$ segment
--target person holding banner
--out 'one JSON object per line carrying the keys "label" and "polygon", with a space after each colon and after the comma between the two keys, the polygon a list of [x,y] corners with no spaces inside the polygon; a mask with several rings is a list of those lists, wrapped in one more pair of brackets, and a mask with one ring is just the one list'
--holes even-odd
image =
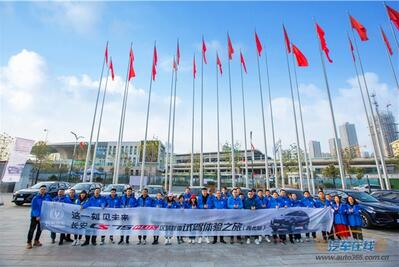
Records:
{"label": "person holding banner", "polygon": [[350,236],[348,227],[346,226],[348,225],[346,215],[347,209],[347,205],[343,203],[341,203],[341,197],[335,194],[334,198],[334,202],[332,203],[332,207],[334,211],[334,230],[336,235],[338,239],[346,239]]}
{"label": "person holding banner", "polygon": [[[177,207],[175,202],[173,193],[168,193],[167,198],[165,199],[163,208],[171,209],[175,209]],[[171,241],[172,235],[170,234],[166,234],[165,237],[165,245],[171,245]],[[179,238],[178,236],[178,243],[180,244]]]}
{"label": "person holding banner", "polygon": [[[216,209],[226,209],[227,207],[226,199],[222,197],[222,194],[220,190],[218,190],[216,191],[216,195],[212,200],[212,206]],[[226,243],[223,236],[220,236],[219,238],[221,243]],[[217,243],[217,240],[218,236],[214,236],[213,241],[212,243],[215,244]]]}
{"label": "person holding banner", "polygon": [[[120,198],[116,195],[116,189],[114,188],[112,188],[110,192],[110,195],[105,198],[105,207],[110,208],[120,208],[121,206]],[[101,240],[100,245],[104,245],[105,243],[105,236],[101,236]],[[110,237],[110,241],[113,245],[115,243],[111,234]]]}
{"label": "person holding banner", "polygon": [[35,196],[33,197],[31,207],[31,214],[30,225],[28,234],[27,239],[27,249],[32,249],[32,242],[33,236],[36,229],[36,233],[33,245],[39,247],[43,245],[40,241],[41,231],[40,221],[41,211],[42,202],[45,201],[51,201],[51,197],[46,193],[46,185],[42,185],[39,189],[39,193]]}
{"label": "person holding banner", "polygon": [[[202,195],[198,196],[198,208],[203,209],[211,209],[212,205],[212,199],[208,192],[207,187],[206,189],[205,187],[201,189],[201,194]],[[205,238],[206,243],[210,243],[209,237],[207,236],[203,237]],[[201,235],[198,239],[198,243],[201,244],[202,242],[202,237]]]}
{"label": "person holding banner", "polygon": [[[165,202],[163,198],[163,196],[161,192],[158,192],[156,198],[153,202],[153,207],[158,208],[164,208],[165,206]],[[152,245],[157,245],[159,242],[159,236],[154,236],[153,239]],[[165,237],[165,246],[166,244],[167,239]]]}
{"label": "person holding banner", "polygon": [[[290,200],[291,206],[289,207],[301,207],[301,202],[297,199],[297,195],[294,193],[293,192],[290,196]],[[303,243],[303,241],[300,233],[296,233],[292,234],[293,233],[289,234],[289,239],[291,243],[294,243],[294,239],[297,243]]]}
{"label": "person holding banner", "polygon": [[[275,191],[274,191],[271,198],[268,203],[268,208],[271,209],[278,209],[282,207],[283,207],[283,205],[280,198],[279,197],[278,193]],[[286,240],[286,235],[284,234],[279,234],[279,238],[282,243],[285,244]],[[277,242],[277,235],[275,234],[273,234],[273,240],[276,245]]]}
{"label": "person holding banner", "polygon": [[[149,189],[145,188],[142,190],[142,194],[138,199],[138,207],[153,207],[153,200],[148,194],[148,190]],[[146,245],[146,235],[140,235],[138,236],[139,242],[136,244],[138,245],[142,245],[140,244]],[[142,241],[143,239],[143,243]]]}
{"label": "person holding banner", "polygon": [[[82,190],[79,195],[78,197],[73,204],[82,206],[82,205],[88,201],[88,196],[86,191],[84,190]],[[80,243],[81,238],[82,240],[82,235],[79,235],[75,234],[74,237],[74,243],[71,245],[76,246],[82,245]]]}
{"label": "person holding banner", "polygon": [[222,198],[226,200],[227,203],[227,199],[231,196],[231,194],[228,190],[227,187],[222,187],[221,194]]}
{"label": "person holding banner", "polygon": [[[187,207],[189,209],[197,209],[198,207],[198,203],[197,198],[195,194],[192,194],[190,198],[190,201]],[[189,239],[189,243],[194,244],[195,242],[195,236],[190,236]]]}
{"label": "person holding banner", "polygon": [[[269,199],[264,195],[264,193],[262,189],[259,189],[257,192],[257,197],[259,201],[260,204],[259,209],[265,209],[267,208]],[[267,235],[265,237],[266,242],[270,243],[271,242],[270,237],[271,236]],[[262,236],[259,236],[259,243],[262,242]]]}
{"label": "person holding banner", "polygon": [[185,189],[185,193],[183,195],[184,201],[188,204],[190,202],[190,198],[192,194],[191,191],[190,187],[186,187]]}
{"label": "person holding banner", "polygon": [[347,211],[346,211],[348,219],[348,225],[349,225],[352,236],[355,240],[363,240],[362,229],[361,230],[362,224],[362,219],[360,215],[360,208],[356,200],[356,199],[351,196],[348,196],[347,201]]}
{"label": "person holding banner", "polygon": [[[310,196],[310,195],[309,191],[304,191],[304,197],[301,201],[301,206],[304,207],[311,208],[315,208],[316,206],[314,201]],[[310,238],[310,233],[306,233],[306,242],[308,242],[310,241],[309,236]],[[316,240],[316,232],[312,232],[312,236],[313,240]]]}
{"label": "person holding banner", "polygon": [[[247,196],[249,196],[245,199],[244,204],[244,209],[254,210],[258,209],[261,205],[260,201],[256,198],[255,197],[253,192],[252,190],[247,193]],[[251,236],[246,236],[247,241],[247,245],[251,243]],[[259,245],[259,238],[255,238],[255,244]]]}
{"label": "person holding banner", "polygon": [[[122,196],[121,201],[121,208],[132,208],[137,207],[137,200],[134,195],[133,193],[133,189],[130,187],[129,186],[126,190],[126,193]],[[122,234],[120,237],[120,242],[119,240],[118,244],[122,244],[124,241],[124,237]],[[129,244],[129,240],[130,236],[128,234],[126,237],[126,244]]]}
{"label": "person holding banner", "polygon": [[[227,207],[229,209],[241,209],[243,208],[243,204],[242,200],[239,196],[238,193],[237,188],[233,188],[231,192],[232,195],[228,198]],[[238,243],[243,244],[241,237],[242,236],[237,236],[237,242],[240,242]],[[230,244],[234,244],[234,236],[231,236],[230,239]]]}
{"label": "person holding banner", "polygon": [[[98,207],[105,208],[106,203],[105,202],[104,198],[100,195],[101,191],[101,189],[100,188],[96,188],[93,196],[88,199],[90,200],[82,204],[82,209],[84,209],[90,207]],[[90,241],[90,236],[88,235],[85,236],[85,241],[82,245],[82,246],[86,246],[89,245]],[[96,241],[97,237],[98,236],[92,235],[91,238],[91,242],[93,246],[97,245]]]}
{"label": "person holding banner", "polygon": [[[54,202],[69,203],[67,198],[65,195],[65,190],[64,188],[60,188],[58,191],[58,195],[53,198],[52,201]],[[70,239],[70,235],[68,240],[66,237],[66,234],[64,233],[60,233],[60,236],[59,245],[63,245],[63,242],[64,240],[68,242],[74,242]],[[51,232],[50,236],[53,244],[55,243],[56,235],[56,233],[55,232]]]}
{"label": "person holding banner", "polygon": [[[331,205],[331,203],[326,199],[323,191],[319,191],[318,194],[318,198],[315,203],[316,208],[321,208],[330,207]],[[324,243],[325,242],[327,242],[327,233],[326,231],[322,231],[322,235]]]}
{"label": "person holding banner", "polygon": [[[71,204],[75,204],[75,203],[77,199],[77,195],[75,193],[75,189],[71,188],[69,191],[69,194],[66,196],[65,203]],[[71,242],[73,241],[73,245],[76,245],[76,237],[75,240],[73,240],[71,239],[71,234],[66,234],[66,236],[65,240],[69,242]]]}

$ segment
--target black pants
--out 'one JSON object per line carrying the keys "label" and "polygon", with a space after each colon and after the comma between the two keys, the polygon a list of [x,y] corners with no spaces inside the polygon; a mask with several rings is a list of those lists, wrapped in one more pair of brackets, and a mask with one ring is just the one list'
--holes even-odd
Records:
{"label": "black pants", "polygon": [[[153,236],[154,241],[158,242],[159,238],[159,236]],[[144,239],[145,241],[145,238]]]}
{"label": "black pants", "polygon": [[[101,236],[101,242],[105,242],[105,236]],[[113,241],[113,237],[111,234],[110,239],[112,241]]]}
{"label": "black pants", "polygon": [[330,240],[334,240],[335,239],[334,236],[335,232],[334,234],[334,226],[332,226],[330,232],[328,234],[328,239]]}
{"label": "black pants", "polygon": [[79,235],[75,234],[74,236],[74,240],[81,240],[82,239],[82,235]]}
{"label": "black pants", "polygon": [[[311,233],[313,238],[316,238],[316,232],[313,232]],[[309,238],[310,237],[310,233],[306,233],[306,237]]]}
{"label": "black pants", "polygon": [[[286,235],[280,234],[278,235],[279,239],[281,239],[283,241],[287,240],[286,239]],[[277,235],[275,234],[273,234],[273,239],[276,240],[277,239]]]}
{"label": "black pants", "polygon": [[36,230],[35,241],[39,241],[41,233],[41,230],[40,221],[38,221],[37,222],[36,217],[31,217],[31,221],[29,230],[27,240],[28,243],[32,242],[32,239],[34,234],[35,228]]}
{"label": "black pants", "polygon": [[141,239],[146,240],[147,236],[145,235],[141,236],[140,234],[138,237],[139,241],[143,240]]}
{"label": "black pants", "polygon": [[[124,242],[122,241],[124,241],[124,236],[120,236],[120,241]],[[130,242],[129,241],[130,236],[126,236],[126,242]]]}
{"label": "black pants", "polygon": [[323,240],[327,240],[328,238],[328,232],[324,231],[322,231],[322,234]]}
{"label": "black pants", "polygon": [[[217,241],[218,236],[214,236],[213,238],[214,242],[218,242]],[[224,237],[222,236],[219,237],[220,241],[220,242],[224,241]]]}
{"label": "black pants", "polygon": [[[65,233],[61,233],[60,235],[60,239],[59,242],[62,243],[63,243],[63,242],[66,238],[66,237]],[[55,232],[51,232],[51,236],[50,234],[52,240],[55,240],[56,238],[56,234]]]}
{"label": "black pants", "polygon": [[94,236],[86,235],[85,238],[85,243],[90,243],[90,238],[91,236],[91,240],[92,244],[96,244],[96,236],[92,235]]}
{"label": "black pants", "polygon": [[353,238],[357,240],[363,240],[362,230],[361,227],[359,227],[351,226],[350,228],[352,235]]}
{"label": "black pants", "polygon": [[[241,236],[237,236],[237,242],[241,242],[239,243],[243,242],[241,240]],[[231,236],[230,238],[231,242],[234,242],[234,236]]]}

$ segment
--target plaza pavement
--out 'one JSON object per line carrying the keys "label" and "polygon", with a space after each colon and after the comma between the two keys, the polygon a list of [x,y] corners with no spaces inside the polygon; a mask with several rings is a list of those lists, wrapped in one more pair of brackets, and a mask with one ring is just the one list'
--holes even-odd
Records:
{"label": "plaza pavement", "polygon": [[[194,267],[225,266],[236,267],[289,265],[290,266],[373,266],[399,266],[399,230],[376,229],[364,231],[365,238],[372,238],[377,239],[377,252],[363,253],[339,253],[348,255],[353,254],[389,256],[389,260],[342,260],[320,261],[315,258],[320,255],[337,255],[328,252],[326,244],[313,242],[298,244],[276,245],[263,242],[259,245],[252,244],[248,245],[244,244],[225,245],[221,244],[186,244],[178,245],[174,239],[172,246],[165,246],[161,237],[159,246],[154,246],[150,244],[137,246],[136,242],[137,238],[131,238],[131,243],[127,245],[108,244],[101,246],[74,247],[67,243],[62,246],[51,244],[49,231],[43,231],[41,240],[44,246],[38,248],[34,247],[31,251],[26,249],[26,238],[29,224],[30,206],[26,205],[18,207],[11,203],[11,194],[2,195],[5,205],[0,207],[0,266],[60,266],[64,267],[75,266],[155,266]],[[152,241],[151,236],[147,241]]]}

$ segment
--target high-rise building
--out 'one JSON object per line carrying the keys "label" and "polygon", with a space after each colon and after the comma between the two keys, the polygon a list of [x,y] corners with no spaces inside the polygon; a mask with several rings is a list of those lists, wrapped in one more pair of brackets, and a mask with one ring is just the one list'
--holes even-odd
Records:
{"label": "high-rise building", "polygon": [[[387,112],[379,112],[381,127],[377,122],[377,129],[379,132],[381,128],[382,130],[385,141],[384,151],[385,155],[392,156],[393,156],[393,152],[392,148],[390,144],[399,138],[398,134],[397,125],[395,122],[395,118],[390,110],[385,111]],[[384,144],[384,142],[382,142],[382,147]]]}
{"label": "high-rise building", "polygon": [[342,148],[344,152],[352,157],[361,157],[360,152],[358,140],[355,125],[351,123],[347,122],[346,123],[342,125],[339,127],[340,135],[342,142]]}
{"label": "high-rise building", "polygon": [[[332,138],[328,140],[329,144],[329,148],[331,156],[331,157],[335,158],[337,157],[335,141],[335,138]],[[340,150],[342,151],[342,148],[341,141],[342,140],[338,139],[338,145]]]}
{"label": "high-rise building", "polygon": [[310,142],[309,140],[309,154],[311,159],[318,158],[322,158],[321,146],[319,141],[315,141],[311,140]]}

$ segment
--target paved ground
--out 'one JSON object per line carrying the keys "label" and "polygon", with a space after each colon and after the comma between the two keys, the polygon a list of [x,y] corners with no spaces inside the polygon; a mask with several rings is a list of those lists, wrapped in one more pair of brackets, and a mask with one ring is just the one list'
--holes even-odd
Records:
{"label": "paved ground", "polygon": [[[305,265],[352,266],[399,266],[399,230],[364,230],[365,239],[372,238],[377,240],[376,252],[367,253],[363,252],[359,253],[352,252],[346,253],[329,253],[325,244],[317,242],[312,242],[292,245],[272,244],[263,243],[258,246],[254,244],[249,245],[197,244],[186,244],[179,245],[175,243],[171,246],[157,245],[137,246],[134,238],[130,245],[116,245],[108,244],[103,246],[73,247],[68,244],[61,247],[56,244],[51,244],[49,232],[44,231],[42,235],[43,247],[26,250],[25,245],[29,218],[30,206],[18,207],[10,203],[11,195],[3,195],[5,205],[0,207],[0,266],[132,266],[205,266],[241,266],[271,266],[282,265],[301,266]],[[316,256],[333,256],[346,255],[354,258],[363,256],[363,260],[317,260]],[[364,259],[368,256],[377,256],[379,259]],[[381,260],[384,256],[389,256],[388,260]]]}

